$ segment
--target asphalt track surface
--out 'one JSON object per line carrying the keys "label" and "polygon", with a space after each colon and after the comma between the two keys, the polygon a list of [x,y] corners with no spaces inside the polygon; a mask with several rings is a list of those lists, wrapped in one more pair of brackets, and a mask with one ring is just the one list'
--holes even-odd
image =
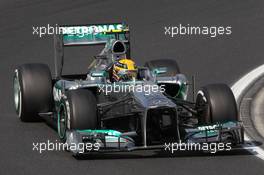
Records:
{"label": "asphalt track surface", "polygon": [[[182,71],[189,75],[195,74],[197,78],[197,87],[208,83],[223,82],[231,85],[243,75],[252,69],[264,63],[263,54],[264,32],[264,1],[260,0],[229,0],[171,1],[165,0],[161,2],[148,1],[100,0],[81,0],[77,1],[67,0],[51,0],[47,1],[33,0],[1,0],[0,5],[0,79],[1,84],[0,89],[1,96],[0,107],[1,112],[0,116],[0,174],[111,174],[208,174],[212,175],[219,174],[262,174],[264,169],[264,162],[245,151],[234,151],[226,153],[211,154],[195,153],[178,153],[173,155],[166,153],[152,151],[94,156],[83,160],[77,160],[66,152],[47,152],[40,154],[32,150],[32,142],[46,142],[48,139],[54,141],[58,138],[55,131],[43,123],[21,123],[16,116],[13,108],[12,85],[12,76],[14,68],[19,64],[31,62],[39,62],[48,63],[53,70],[53,42],[51,36],[39,38],[32,35],[32,26],[41,26],[49,24],[74,24],[125,21],[129,23],[132,31],[133,57],[139,64],[143,64],[145,60],[161,58],[174,58],[179,62]],[[228,25],[232,26],[232,35],[213,38],[202,36],[190,36],[170,38],[164,35],[164,26],[181,24],[179,23],[195,25]],[[79,71],[79,66],[88,65],[88,59],[81,60],[73,58],[69,62],[71,71]],[[76,55],[81,56],[80,52],[74,51]]]}

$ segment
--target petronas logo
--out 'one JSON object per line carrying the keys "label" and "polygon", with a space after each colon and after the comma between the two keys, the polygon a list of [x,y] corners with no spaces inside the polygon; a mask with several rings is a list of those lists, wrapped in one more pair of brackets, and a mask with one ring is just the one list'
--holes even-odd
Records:
{"label": "petronas logo", "polygon": [[114,25],[101,25],[83,26],[77,26],[67,27],[63,28],[63,34],[70,35],[82,34],[91,35],[96,35],[105,32],[113,30],[121,30],[123,29],[123,25],[121,24],[116,24]]}

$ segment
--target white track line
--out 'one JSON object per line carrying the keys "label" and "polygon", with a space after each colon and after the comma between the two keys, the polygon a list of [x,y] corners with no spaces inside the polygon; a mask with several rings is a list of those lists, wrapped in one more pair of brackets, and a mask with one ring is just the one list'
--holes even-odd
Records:
{"label": "white track line", "polygon": [[[259,77],[264,75],[264,65],[262,65],[253,70],[244,76],[234,84],[231,88],[233,92],[236,99],[237,100],[241,97],[242,93],[255,81],[259,78]],[[263,160],[264,160],[264,150],[261,148],[257,146],[253,147],[252,148],[251,152]],[[250,141],[250,139],[245,133],[245,141]]]}

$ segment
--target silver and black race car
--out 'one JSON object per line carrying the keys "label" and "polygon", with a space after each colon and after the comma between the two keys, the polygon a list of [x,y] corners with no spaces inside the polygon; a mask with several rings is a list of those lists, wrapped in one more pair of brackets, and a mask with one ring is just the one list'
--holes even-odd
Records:
{"label": "silver and black race car", "polygon": [[[232,92],[226,84],[210,84],[201,88],[193,101],[189,101],[188,86],[194,87],[194,81],[189,83],[185,75],[180,72],[178,65],[174,60],[166,59],[147,61],[144,66],[137,68],[137,76],[132,81],[111,82],[111,67],[119,58],[130,58],[130,42],[128,26],[122,23],[115,23],[111,24],[104,24],[60,26],[62,32],[54,35],[55,63],[55,77],[52,76],[48,66],[44,64],[25,64],[20,66],[15,70],[14,79],[14,99],[16,111],[22,122],[29,122],[44,119],[55,124],[60,139],[67,144],[92,143],[98,146],[97,152],[114,151],[127,151],[141,149],[164,148],[164,144],[170,142],[201,143],[231,143],[235,146],[243,143],[243,127],[240,121],[237,106]],[[67,47],[94,45],[95,44],[105,46],[99,55],[94,56],[94,60],[89,67],[86,74],[62,75],[64,51]],[[151,87],[155,87],[155,91],[145,91]],[[81,153],[77,150],[70,150],[76,154]],[[118,85],[119,91],[114,91]],[[88,150],[87,153],[95,150]]]}

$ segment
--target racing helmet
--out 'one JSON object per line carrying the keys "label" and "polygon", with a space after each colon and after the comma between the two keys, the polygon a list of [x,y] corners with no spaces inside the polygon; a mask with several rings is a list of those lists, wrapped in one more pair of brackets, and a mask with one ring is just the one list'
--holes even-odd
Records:
{"label": "racing helmet", "polygon": [[135,79],[137,76],[137,68],[134,61],[132,59],[122,58],[114,62],[113,66],[112,79],[112,80],[116,82],[121,81],[128,81],[135,80]]}

